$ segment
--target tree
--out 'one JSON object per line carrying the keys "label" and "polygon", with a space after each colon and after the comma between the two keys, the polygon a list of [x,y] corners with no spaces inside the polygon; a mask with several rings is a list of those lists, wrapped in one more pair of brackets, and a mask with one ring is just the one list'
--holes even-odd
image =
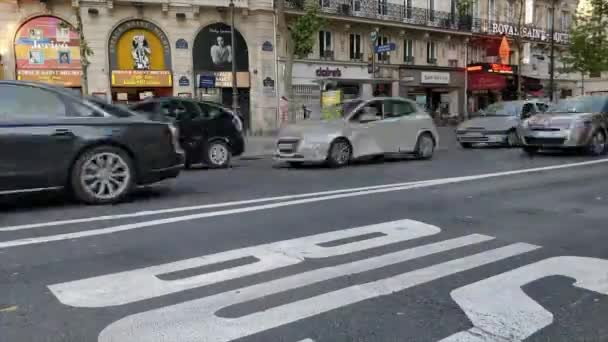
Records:
{"label": "tree", "polygon": [[295,107],[293,99],[292,74],[294,58],[303,58],[312,53],[315,42],[315,38],[319,30],[325,26],[326,20],[319,16],[319,6],[317,2],[310,0],[305,1],[303,5],[304,14],[295,18],[290,23],[286,17],[285,8],[287,0],[277,0],[277,6],[278,30],[285,43],[285,52],[286,52],[284,77],[282,93],[289,99],[290,109],[291,113]]}
{"label": "tree", "polygon": [[608,34],[606,30],[608,26],[608,2],[605,0],[591,0],[588,7],[583,9],[577,13],[570,34],[569,53],[562,60],[565,65],[565,69],[574,72],[580,72],[582,83],[586,73],[598,73],[608,69]]}

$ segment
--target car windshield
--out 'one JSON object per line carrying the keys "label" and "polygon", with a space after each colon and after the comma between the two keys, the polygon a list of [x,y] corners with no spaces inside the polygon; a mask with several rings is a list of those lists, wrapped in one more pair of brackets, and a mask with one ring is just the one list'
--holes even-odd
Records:
{"label": "car windshield", "polygon": [[602,112],[606,110],[606,98],[600,97],[581,97],[577,98],[564,99],[558,102],[549,108],[549,112],[554,113],[566,114],[587,113],[591,113]]}
{"label": "car windshield", "polygon": [[481,112],[485,116],[518,116],[521,110],[522,103],[517,102],[501,102],[495,103],[490,105],[485,109]]}
{"label": "car windshield", "polygon": [[350,115],[354,109],[355,109],[364,101],[360,100],[350,100],[352,101],[347,101],[342,103],[338,105],[340,110],[341,114],[342,117],[346,117]]}

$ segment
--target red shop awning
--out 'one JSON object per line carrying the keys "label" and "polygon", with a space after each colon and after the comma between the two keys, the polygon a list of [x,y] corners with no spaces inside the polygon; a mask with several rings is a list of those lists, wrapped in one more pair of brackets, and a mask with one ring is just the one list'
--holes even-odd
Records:
{"label": "red shop awning", "polygon": [[481,90],[503,90],[506,86],[506,78],[502,75],[490,73],[469,73],[468,78],[468,87],[470,91]]}

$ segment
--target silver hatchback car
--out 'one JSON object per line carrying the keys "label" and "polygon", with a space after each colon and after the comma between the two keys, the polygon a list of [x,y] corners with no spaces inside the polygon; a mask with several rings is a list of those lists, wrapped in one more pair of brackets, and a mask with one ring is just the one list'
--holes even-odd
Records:
{"label": "silver hatchback car", "polygon": [[333,167],[345,166],[353,159],[372,156],[413,154],[420,158],[427,159],[431,158],[439,141],[439,137],[432,118],[413,101],[403,98],[394,97],[392,98],[373,98],[369,100],[350,100],[338,106],[337,110],[341,113],[341,117],[333,120],[309,120],[282,128],[279,133],[275,160],[287,162],[293,166],[297,166],[305,162],[326,163]]}
{"label": "silver hatchback car", "polygon": [[523,140],[523,148],[526,153],[533,154],[542,149],[565,149],[580,148],[593,155],[600,155],[607,152],[608,124],[608,96],[580,96],[561,100],[550,108],[545,114],[537,114],[523,121],[518,129],[519,133]]}

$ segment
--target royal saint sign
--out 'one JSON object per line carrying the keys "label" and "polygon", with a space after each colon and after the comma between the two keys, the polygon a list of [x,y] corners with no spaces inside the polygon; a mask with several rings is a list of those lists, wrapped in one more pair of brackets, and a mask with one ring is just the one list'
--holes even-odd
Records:
{"label": "royal saint sign", "polygon": [[[521,37],[533,40],[539,41],[550,42],[550,38],[551,34],[542,29],[540,29],[533,27],[525,26],[521,28],[521,34],[519,31],[518,27],[514,26],[510,24],[500,23],[492,23],[489,28],[490,33],[496,35],[505,35],[509,37]],[[569,41],[569,34],[561,32],[554,32],[554,37],[555,43],[562,44],[567,44]]]}

